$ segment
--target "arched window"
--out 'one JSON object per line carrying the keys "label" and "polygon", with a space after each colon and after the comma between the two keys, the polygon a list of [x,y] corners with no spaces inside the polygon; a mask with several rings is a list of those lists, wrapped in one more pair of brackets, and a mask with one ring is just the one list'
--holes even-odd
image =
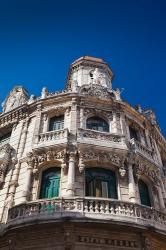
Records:
{"label": "arched window", "polygon": [[150,198],[149,193],[148,187],[145,182],[144,182],[141,180],[139,180],[138,185],[139,189],[140,199],[142,205],[151,206]]}
{"label": "arched window", "polygon": [[114,172],[110,170],[98,168],[88,168],[90,169],[86,169],[86,196],[98,197],[111,198],[117,199],[117,195],[116,182],[115,172]]}
{"label": "arched window", "polygon": [[87,119],[86,127],[89,129],[93,130],[97,130],[103,132],[109,132],[109,126],[107,122],[103,119],[98,117],[91,117]]}
{"label": "arched window", "polygon": [[41,188],[40,193],[40,199],[49,198],[57,197],[59,196],[59,192],[60,174],[60,170],[61,169],[52,167],[44,171],[42,174]]}
{"label": "arched window", "polygon": [[64,128],[64,116],[62,115],[63,116],[58,116],[57,118],[57,116],[50,118],[49,128],[49,132],[50,131],[60,130]]}

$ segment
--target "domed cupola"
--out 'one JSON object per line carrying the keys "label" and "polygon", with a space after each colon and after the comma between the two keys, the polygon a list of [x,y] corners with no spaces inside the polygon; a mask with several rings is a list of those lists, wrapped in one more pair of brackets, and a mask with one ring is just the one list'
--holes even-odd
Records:
{"label": "domed cupola", "polygon": [[81,57],[72,63],[69,70],[66,88],[68,89],[72,89],[74,91],[78,88],[76,87],[81,87],[85,85],[89,85],[91,86],[96,85],[100,86],[104,88],[108,88],[110,91],[112,88],[112,82],[113,74],[111,70],[105,62],[101,59],[93,57],[87,56],[83,56],[85,57]]}

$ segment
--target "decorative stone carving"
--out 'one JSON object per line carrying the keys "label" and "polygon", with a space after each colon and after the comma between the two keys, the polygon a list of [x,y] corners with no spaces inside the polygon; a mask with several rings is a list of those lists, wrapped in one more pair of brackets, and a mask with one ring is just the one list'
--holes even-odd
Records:
{"label": "decorative stone carving", "polygon": [[120,177],[123,177],[121,178],[125,177],[126,173],[126,168],[124,163],[125,159],[124,158],[121,162],[121,166],[119,168],[119,173]]}
{"label": "decorative stone carving", "polygon": [[28,101],[28,94],[26,90],[21,86],[16,86],[10,93],[7,97],[3,104],[2,103],[3,111],[3,112],[7,112],[16,108],[24,104]]}
{"label": "decorative stone carving", "polygon": [[101,71],[99,68],[95,68],[95,70],[93,72],[91,71],[93,81],[92,82],[93,84],[97,84],[101,85],[105,87],[109,87],[110,84],[109,84],[107,76],[102,72]]}
{"label": "decorative stone carving", "polygon": [[143,175],[144,175],[150,178],[155,184],[159,185],[160,181],[159,172],[159,170],[155,170],[149,167],[143,163],[139,163],[138,165],[135,165],[134,169],[134,173],[137,179],[138,179]]}
{"label": "decorative stone carving", "polygon": [[79,127],[78,133],[78,137],[85,138],[93,139],[104,140],[110,142],[117,143],[121,143],[122,141],[122,137],[121,137],[117,135],[107,133],[103,133],[98,131],[89,130],[81,129]]}
{"label": "decorative stone carving", "polygon": [[64,163],[64,159],[66,159],[66,152],[65,150],[59,151],[58,152],[53,150],[50,150],[44,153],[41,153],[29,152],[27,155],[26,161],[28,165],[32,166],[33,168],[38,170],[39,169],[41,164],[51,161],[59,160],[60,161],[63,163]]}
{"label": "decorative stone carving", "polygon": [[87,151],[79,152],[79,153],[84,160],[84,162],[87,161],[96,160],[100,162],[110,162],[116,165],[119,165],[121,161],[120,155],[119,157],[117,154],[115,154],[107,152],[99,152],[89,151],[91,150]]}
{"label": "decorative stone carving", "polygon": [[35,102],[36,97],[34,96],[36,95],[32,94],[29,99],[28,102],[28,104],[30,104],[34,102]]}
{"label": "decorative stone carving", "polygon": [[79,166],[78,164],[79,170],[79,172],[82,173],[84,172],[85,167],[83,155],[80,153],[79,162]]}
{"label": "decorative stone carving", "polygon": [[87,108],[83,109],[84,116],[89,116],[87,115],[91,114],[95,116],[103,116],[110,120],[111,122],[113,119],[113,115],[112,111],[105,111],[97,109],[91,108]]}
{"label": "decorative stone carving", "polygon": [[46,87],[43,87],[42,90],[41,95],[41,99],[43,99],[47,97],[48,93],[48,91]]}
{"label": "decorative stone carving", "polygon": [[0,148],[0,184],[1,186],[4,182],[5,177],[6,173],[9,163],[12,163],[10,164],[15,165],[17,162],[16,156],[12,153],[13,149],[9,144],[7,144],[5,145],[4,146]]}
{"label": "decorative stone carving", "polygon": [[95,84],[91,85],[83,85],[82,88],[81,86],[79,91],[80,95],[91,96],[98,97],[96,98],[103,99],[111,99],[112,97],[112,96],[105,87],[104,87],[100,85]]}

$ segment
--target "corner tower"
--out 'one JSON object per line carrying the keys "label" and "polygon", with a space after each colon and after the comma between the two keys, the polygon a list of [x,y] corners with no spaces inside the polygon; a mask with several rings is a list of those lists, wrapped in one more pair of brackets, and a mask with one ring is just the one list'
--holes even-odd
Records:
{"label": "corner tower", "polygon": [[68,75],[68,79],[66,87],[68,89],[73,89],[77,87],[77,86],[80,87],[84,85],[91,85],[96,84],[94,85],[99,85],[105,88],[112,89],[112,82],[113,74],[111,70],[107,64],[102,59],[94,57],[87,56],[83,56],[73,62],[70,67]]}

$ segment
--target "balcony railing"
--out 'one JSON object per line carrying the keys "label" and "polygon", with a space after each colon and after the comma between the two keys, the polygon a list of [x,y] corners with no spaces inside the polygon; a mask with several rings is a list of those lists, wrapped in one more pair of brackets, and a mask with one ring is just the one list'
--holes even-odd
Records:
{"label": "balcony railing", "polygon": [[78,218],[84,219],[103,220],[103,221],[107,220],[117,222],[123,222],[130,224],[134,224],[140,226],[150,226],[162,230],[166,231],[166,214],[156,210],[154,208],[143,206],[139,204],[117,200],[106,199],[102,198],[94,198],[90,197],[86,198],[80,198],[59,198],[47,200],[40,200],[33,202],[18,205],[10,209],[9,211],[7,223],[11,224],[20,223],[28,221],[39,220],[54,220],[65,217],[71,217],[71,219]]}
{"label": "balcony railing", "polygon": [[142,144],[138,141],[134,139],[131,139],[130,141],[131,145],[135,148],[136,151],[148,159],[153,162],[155,162],[154,154],[153,151],[144,145]]}
{"label": "balcony railing", "polygon": [[120,147],[125,147],[126,149],[126,146],[124,142],[124,136],[122,135],[110,133],[97,131],[88,129],[85,129],[79,128],[77,134],[78,142],[84,143],[95,144],[99,143],[99,145],[107,146]]}
{"label": "balcony railing", "polygon": [[50,145],[59,144],[67,142],[68,134],[68,129],[62,129],[64,130],[48,131],[50,132],[40,133],[37,137],[37,142],[35,146],[36,147],[48,146]]}

